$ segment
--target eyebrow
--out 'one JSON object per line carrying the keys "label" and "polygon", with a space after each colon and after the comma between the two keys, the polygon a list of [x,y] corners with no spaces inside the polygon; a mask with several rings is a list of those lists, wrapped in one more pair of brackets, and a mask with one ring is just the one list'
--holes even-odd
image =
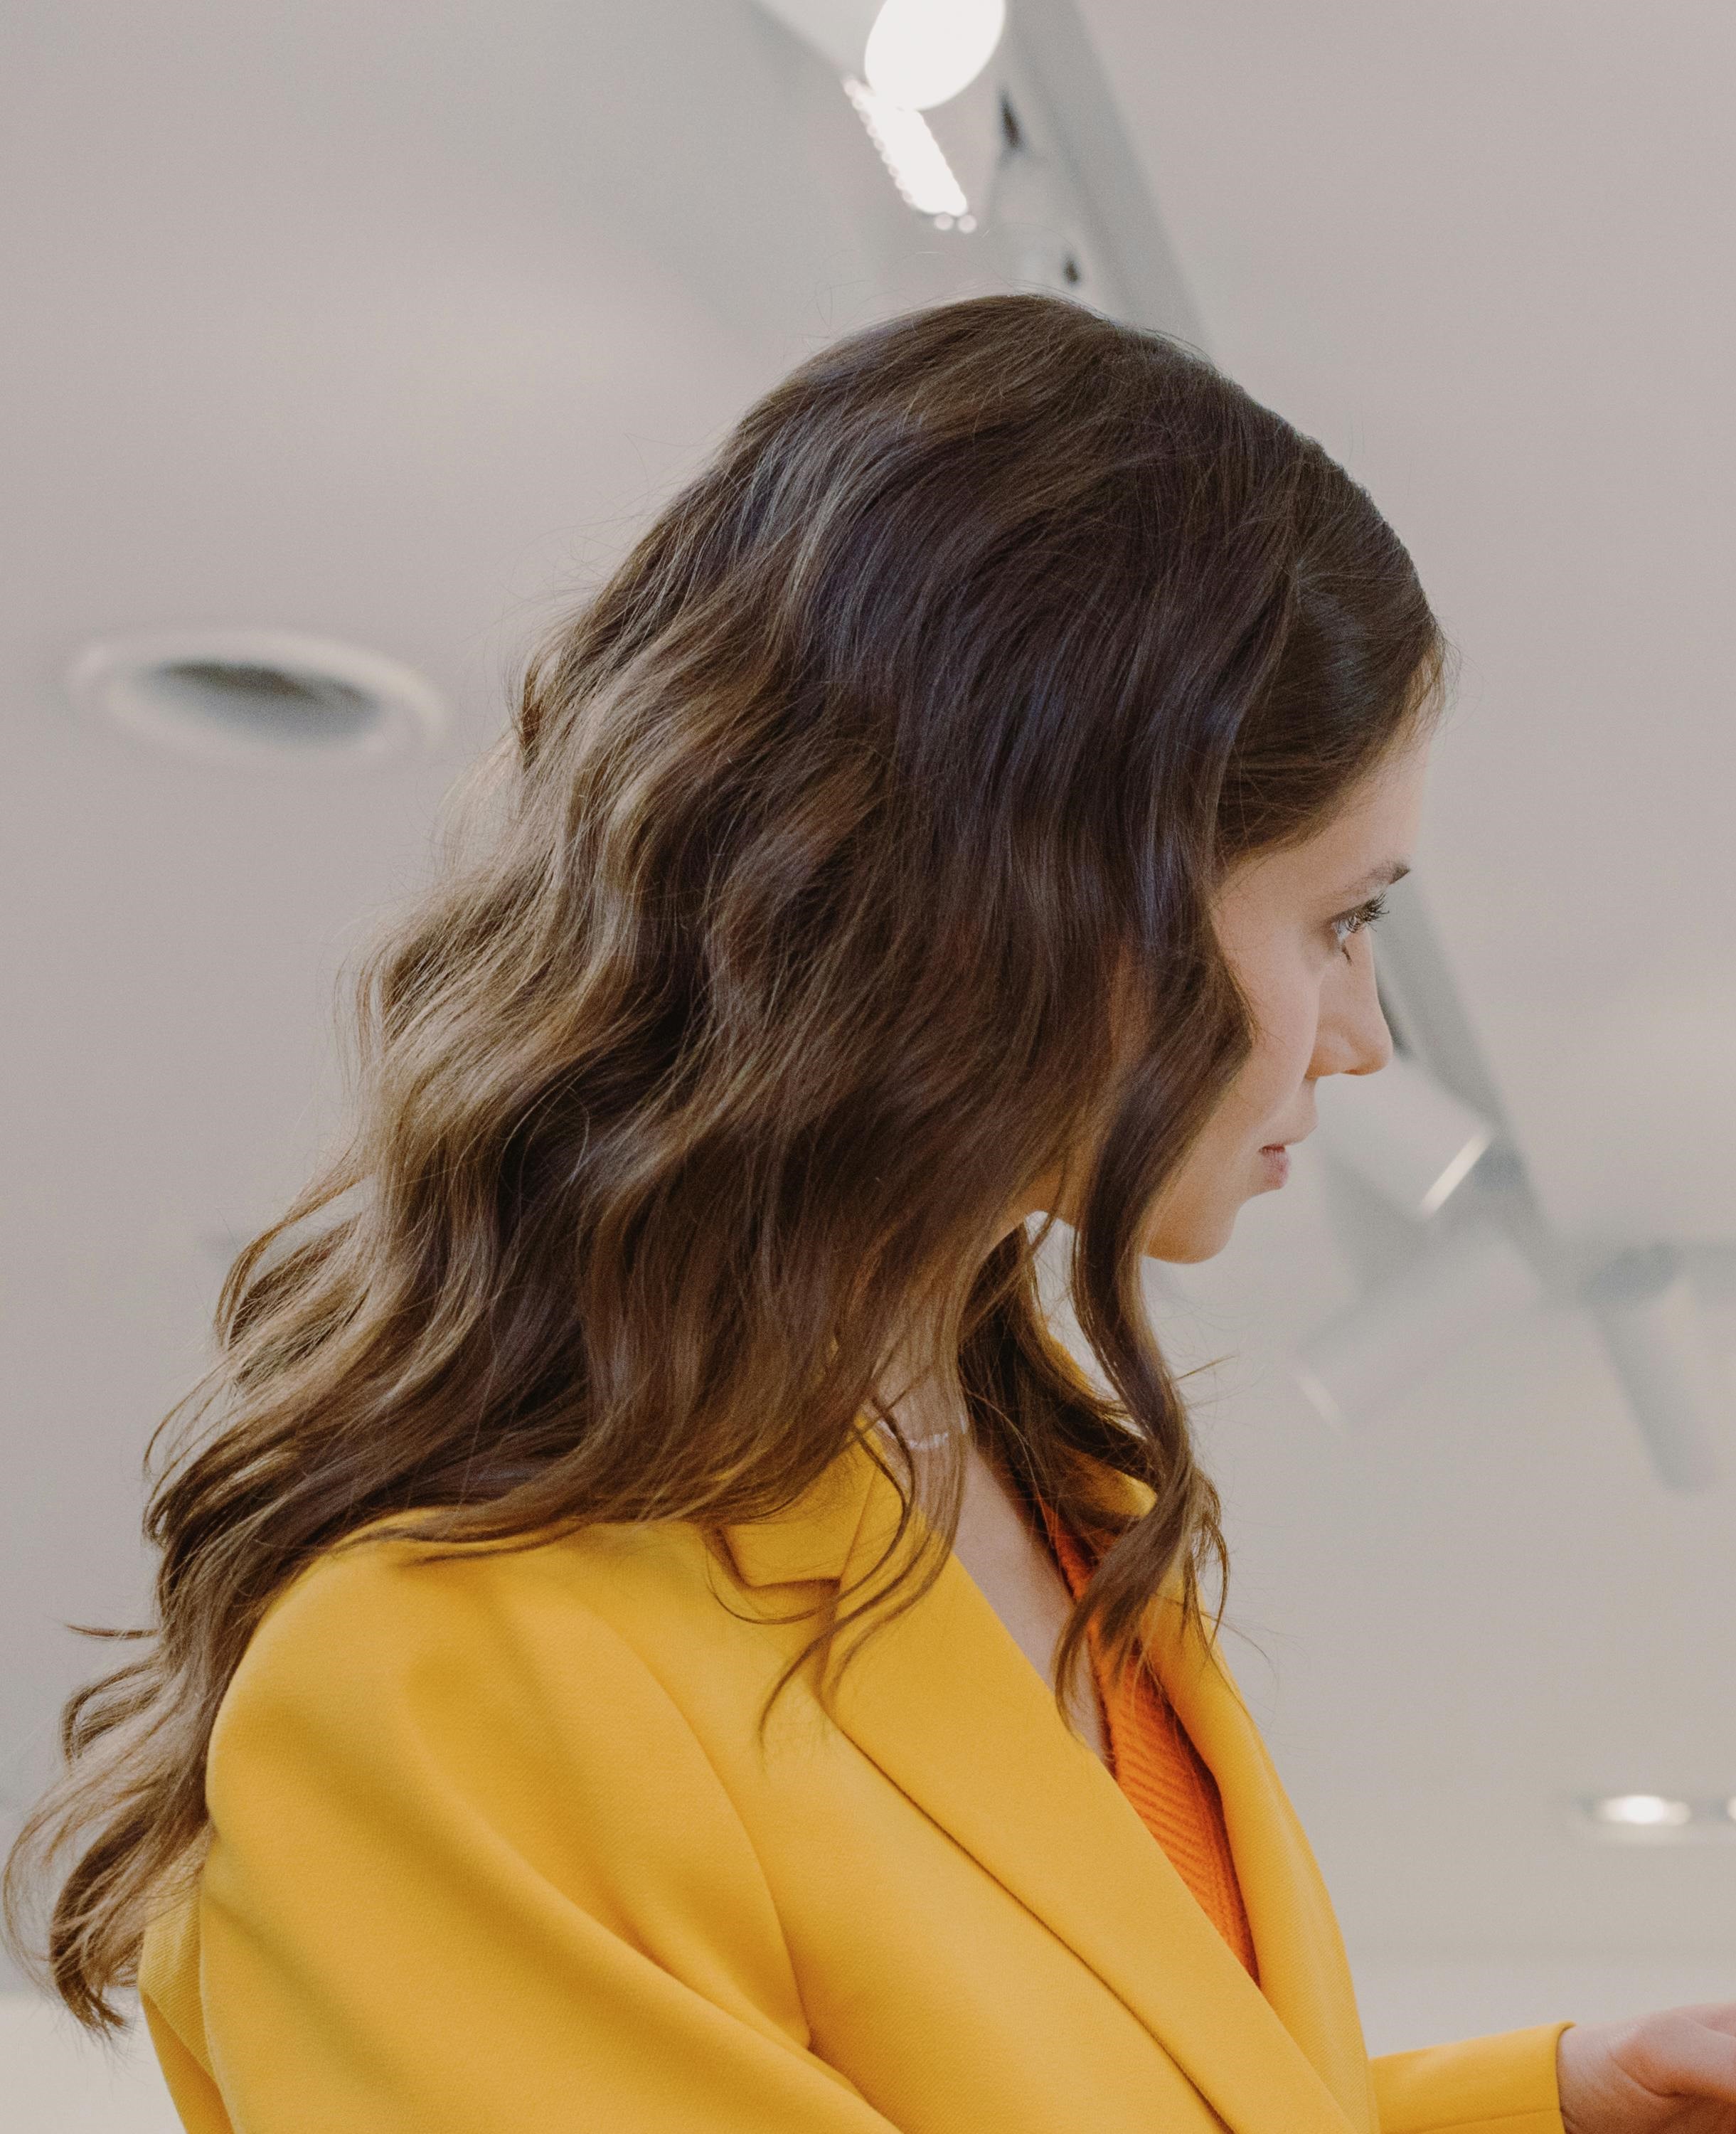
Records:
{"label": "eyebrow", "polygon": [[1365,896],[1380,889],[1392,886],[1412,871],[1408,862],[1395,861],[1385,863],[1350,885],[1340,893],[1347,898]]}

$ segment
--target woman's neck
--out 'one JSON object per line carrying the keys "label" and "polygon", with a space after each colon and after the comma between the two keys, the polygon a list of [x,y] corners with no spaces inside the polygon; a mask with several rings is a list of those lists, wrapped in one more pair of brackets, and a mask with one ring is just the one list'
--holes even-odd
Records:
{"label": "woman's neck", "polygon": [[[1073,1605],[1071,1592],[1044,1535],[1015,1490],[972,1441],[962,1403],[944,1403],[930,1379],[899,1397],[893,1410],[921,1475],[925,1465],[945,1456],[950,1443],[962,1440],[965,1448],[964,1491],[952,1552],[1040,1678],[1054,1691],[1055,1648]],[[1095,1685],[1083,1673],[1069,1707],[1073,1725],[1087,1744],[1107,1764],[1107,1738]]]}

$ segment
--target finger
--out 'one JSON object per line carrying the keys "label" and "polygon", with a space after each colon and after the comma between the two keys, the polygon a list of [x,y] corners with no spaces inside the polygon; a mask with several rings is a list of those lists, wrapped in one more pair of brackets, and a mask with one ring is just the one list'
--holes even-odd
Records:
{"label": "finger", "polygon": [[1619,2056],[1633,2080],[1656,2095],[1702,2097],[1736,2106],[1736,2031],[1707,2022],[1698,2011],[1681,2009],[1665,2012],[1635,2025]]}
{"label": "finger", "polygon": [[1729,2035],[1736,2035],[1736,2001],[1684,2005],[1664,2012],[1692,2018],[1710,2028]]}

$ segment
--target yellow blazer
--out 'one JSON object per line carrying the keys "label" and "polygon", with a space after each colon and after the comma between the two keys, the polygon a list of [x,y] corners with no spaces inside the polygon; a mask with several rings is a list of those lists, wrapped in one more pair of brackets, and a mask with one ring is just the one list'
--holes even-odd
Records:
{"label": "yellow blazer", "polygon": [[787,1516],[729,1531],[733,1580],[692,1527],[606,1528],[520,1552],[438,1558],[412,1543],[376,1542],[320,1560],[276,1600],[251,1644],[216,1722],[207,1779],[214,1837],[196,1889],[149,1933],[140,1978],[144,2007],[176,2103],[194,2134],[1560,2134],[1552,2026],[1369,2062],[1338,1929],[1314,1860],[1250,1717],[1216,1654],[1168,1603],[1153,1610],[1160,1668],[1184,1722],[1218,1779],[1259,1960],[1256,1988],[955,1557],[921,1603],[869,1642],[841,1678],[832,1723],[800,1681],[779,1702],[762,1752],[755,1725],[776,1669],[813,1628],[771,1620],[873,1563],[897,1509],[889,1479],[868,1451],[853,1448]]}

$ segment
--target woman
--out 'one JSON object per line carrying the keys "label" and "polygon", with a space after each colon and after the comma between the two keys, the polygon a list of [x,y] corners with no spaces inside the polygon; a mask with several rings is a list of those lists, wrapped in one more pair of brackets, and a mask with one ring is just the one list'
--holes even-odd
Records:
{"label": "woman", "polygon": [[[65,1856],[46,1961],[68,2005],[98,2025],[133,1972],[182,2118],[198,2134],[713,2129],[749,2134],[1150,2134],[1150,2129],[1552,2134],[1736,2126],[1736,2010],[1690,2011],[1604,2032],[1553,2026],[1368,2063],[1329,1900],[1204,1617],[1203,1575],[1222,1562],[1215,1500],[1139,1301],[1141,1257],[1208,1258],[1312,1124],[1314,1082],[1386,1059],[1367,929],[1415,838],[1442,645],[1406,553],[1367,498],[1322,451],[1191,354],[1060,302],[1019,295],[940,307],[834,345],[765,398],[528,674],[494,825],[374,956],[362,984],[363,1102],[348,1152],[232,1270],[219,1309],[220,1357],[151,1505],[161,1620],[145,1653],[74,1702],[68,1773],[13,1861]],[[1033,1256],[1052,1216],[1073,1226],[1073,1301],[1108,1391],[1072,1368],[1039,1307]]]}

